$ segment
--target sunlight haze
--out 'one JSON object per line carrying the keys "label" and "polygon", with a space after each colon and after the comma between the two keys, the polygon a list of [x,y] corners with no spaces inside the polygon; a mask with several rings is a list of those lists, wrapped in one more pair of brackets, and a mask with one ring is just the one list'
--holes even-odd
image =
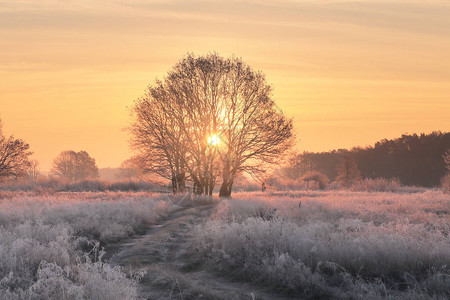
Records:
{"label": "sunlight haze", "polygon": [[44,171],[49,170],[53,159],[63,150],[86,150],[96,160],[99,167],[116,167],[131,155],[126,128],[130,123],[130,109],[135,101],[156,78],[161,78],[187,53],[202,55],[213,51],[227,58],[234,54],[254,68],[262,71],[274,89],[273,96],[279,108],[294,120],[299,151],[321,151],[370,145],[381,139],[398,137],[402,134],[450,130],[450,3],[446,1],[272,1],[55,1],[0,1],[0,117],[3,121],[5,134],[25,140]]}

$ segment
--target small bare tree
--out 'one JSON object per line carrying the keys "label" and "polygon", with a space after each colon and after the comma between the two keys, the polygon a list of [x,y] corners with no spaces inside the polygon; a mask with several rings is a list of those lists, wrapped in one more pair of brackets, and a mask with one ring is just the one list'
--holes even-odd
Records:
{"label": "small bare tree", "polygon": [[343,156],[337,165],[337,171],[338,177],[337,175],[336,181],[340,183],[345,187],[347,188],[353,183],[361,179],[361,175],[356,160],[352,158],[349,156]]}
{"label": "small bare tree", "polygon": [[76,181],[88,178],[94,178],[99,177],[98,168],[96,164],[95,159],[90,157],[86,151],[81,151],[77,152],[70,150],[61,152],[53,161],[53,166],[51,172],[54,175],[59,177],[68,179],[72,181]]}
{"label": "small bare tree", "polygon": [[275,174],[281,178],[291,180],[297,180],[308,172],[311,172],[314,168],[314,163],[309,159],[302,156],[303,155],[298,153],[294,153],[286,159],[286,162],[283,167],[279,168],[275,170]]}
{"label": "small bare tree", "polygon": [[115,175],[116,178],[121,179],[126,179],[131,180],[131,179],[140,177],[140,173],[141,171],[139,166],[136,162],[135,158],[133,157],[122,162],[119,169]]}
{"label": "small bare tree", "polygon": [[12,178],[16,178],[20,177],[25,176],[30,164],[29,156],[33,153],[29,151],[29,145],[20,139],[16,139],[12,136],[7,138],[3,135],[1,119],[0,122],[0,182]]}
{"label": "small bare tree", "polygon": [[27,176],[30,181],[36,182],[36,181],[40,174],[39,161],[35,160],[31,160],[30,163],[30,165],[27,171]]}

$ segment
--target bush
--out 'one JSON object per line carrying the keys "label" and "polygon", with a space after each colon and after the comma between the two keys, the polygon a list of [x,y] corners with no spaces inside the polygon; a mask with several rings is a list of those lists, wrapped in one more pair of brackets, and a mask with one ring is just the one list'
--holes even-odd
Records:
{"label": "bush", "polygon": [[409,186],[403,186],[397,178],[388,179],[382,178],[378,178],[374,179],[366,179],[360,180],[356,182],[351,185],[350,190],[355,191],[380,192],[421,192],[425,190],[424,188]]}
{"label": "bush", "polygon": [[441,186],[442,190],[446,193],[450,193],[450,173],[447,173],[441,180]]}
{"label": "bush", "polygon": [[316,182],[320,190],[321,189],[322,190],[326,188],[329,183],[329,180],[327,176],[317,171],[309,171],[311,172],[307,172],[303,177],[302,175],[301,180],[309,182],[310,181]]}

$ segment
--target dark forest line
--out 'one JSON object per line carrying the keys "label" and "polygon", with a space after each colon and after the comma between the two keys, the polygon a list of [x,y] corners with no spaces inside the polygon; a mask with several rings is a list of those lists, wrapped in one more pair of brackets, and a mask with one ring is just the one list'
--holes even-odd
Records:
{"label": "dark forest line", "polygon": [[318,171],[326,175],[333,181],[337,176],[336,166],[343,157],[349,157],[356,160],[359,169],[363,178],[398,178],[402,184],[428,187],[439,186],[441,178],[446,174],[446,169],[443,157],[447,149],[450,149],[450,132],[445,133],[437,131],[429,134],[423,133],[419,135],[415,134],[409,135],[405,134],[398,138],[390,140],[384,139],[378,142],[373,146],[361,147],[355,147],[350,150],[342,149],[316,153],[310,152],[301,153],[298,158],[307,169]]}

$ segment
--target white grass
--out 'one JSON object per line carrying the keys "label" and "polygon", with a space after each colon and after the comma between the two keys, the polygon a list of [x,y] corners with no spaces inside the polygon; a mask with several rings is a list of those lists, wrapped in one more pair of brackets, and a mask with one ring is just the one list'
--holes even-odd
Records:
{"label": "white grass", "polygon": [[134,234],[146,224],[155,222],[163,216],[169,213],[173,206],[164,201],[164,197],[143,193],[61,193],[44,196],[35,196],[30,193],[16,192],[4,192],[0,197],[0,299],[136,299],[136,280],[130,279],[118,268],[113,268],[96,257],[80,250],[90,250],[97,241],[108,242]]}
{"label": "white grass", "polygon": [[261,193],[245,193],[235,194],[234,199],[223,201],[217,208],[214,218],[204,226],[197,228],[195,246],[201,257],[207,257],[211,266],[247,279],[260,281],[286,291],[309,297],[336,297],[397,296],[407,299],[411,297],[450,297],[450,244],[449,229],[450,197],[442,192],[429,191],[424,193],[408,194],[349,192],[296,192],[267,196]]}
{"label": "white grass", "polygon": [[[242,280],[251,280],[277,290],[303,298],[331,298],[376,299],[385,297],[407,299],[446,299],[450,297],[450,196],[440,191],[425,191],[414,193],[330,191],[262,192],[234,193],[233,199],[221,200],[206,223],[193,229],[192,252],[190,259],[197,260],[203,265]],[[140,192],[56,192],[52,189],[41,189],[27,192],[13,191],[0,191],[0,299],[135,299],[137,295],[137,279],[143,275],[129,275],[101,260],[102,253],[98,248],[98,242],[106,243],[118,240],[142,231],[146,224],[155,223],[176,207],[163,195]]]}

